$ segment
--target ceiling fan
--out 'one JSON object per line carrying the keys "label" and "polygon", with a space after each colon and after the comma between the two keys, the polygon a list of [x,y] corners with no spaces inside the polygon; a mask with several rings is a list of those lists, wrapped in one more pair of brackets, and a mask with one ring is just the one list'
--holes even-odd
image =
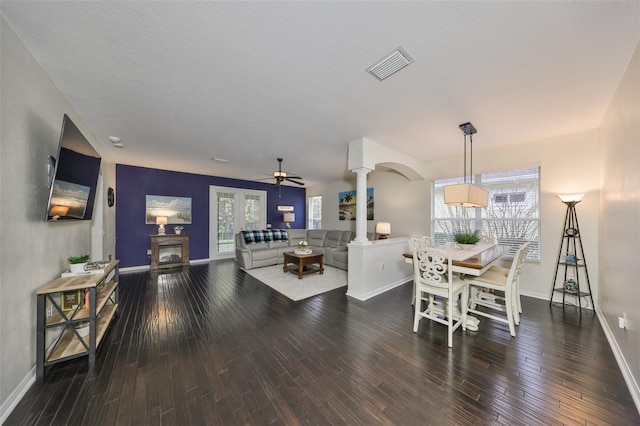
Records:
{"label": "ceiling fan", "polygon": [[278,188],[279,196],[280,194],[280,187],[283,181],[287,181],[299,185],[304,186],[304,182],[301,182],[302,177],[297,175],[296,173],[288,172],[282,170],[282,164],[283,158],[277,158],[278,164],[278,170],[273,172],[272,175],[276,181],[276,185]]}

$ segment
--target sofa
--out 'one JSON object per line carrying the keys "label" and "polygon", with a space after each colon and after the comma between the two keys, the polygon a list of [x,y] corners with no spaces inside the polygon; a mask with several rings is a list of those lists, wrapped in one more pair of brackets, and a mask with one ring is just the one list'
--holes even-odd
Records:
{"label": "sofa", "polygon": [[236,260],[240,266],[246,270],[266,266],[274,265],[283,263],[283,253],[293,251],[298,247],[298,243],[303,240],[308,242],[308,247],[315,253],[320,253],[324,255],[324,264],[346,270],[348,269],[348,244],[356,234],[351,231],[291,229],[270,229],[266,230],[240,231],[235,236]]}

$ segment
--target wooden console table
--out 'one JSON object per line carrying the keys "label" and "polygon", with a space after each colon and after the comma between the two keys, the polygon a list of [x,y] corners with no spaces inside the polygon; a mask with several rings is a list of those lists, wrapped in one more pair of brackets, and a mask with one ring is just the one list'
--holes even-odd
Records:
{"label": "wooden console table", "polygon": [[[104,262],[104,268],[94,273],[78,274],[74,276],[58,278],[37,290],[37,314],[36,377],[43,378],[45,366],[87,355],[89,363],[94,363],[97,350],[108,327],[117,312],[118,303],[119,260]],[[74,306],[65,306],[65,297],[69,294],[73,295]],[[88,335],[80,334],[79,327],[88,323]],[[46,347],[50,340],[54,342],[51,346]]]}
{"label": "wooden console table", "polygon": [[151,261],[150,270],[164,269],[178,267],[189,266],[189,234],[168,234],[164,235],[150,235],[151,241]]}

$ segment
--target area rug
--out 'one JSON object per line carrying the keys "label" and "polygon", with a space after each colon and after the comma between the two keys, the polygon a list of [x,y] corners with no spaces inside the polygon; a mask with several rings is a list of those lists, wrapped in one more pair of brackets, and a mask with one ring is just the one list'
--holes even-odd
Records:
{"label": "area rug", "polygon": [[284,274],[282,265],[271,266],[252,269],[245,272],[294,301],[300,300],[342,287],[347,286],[347,271],[342,270],[329,266],[325,266],[324,274],[312,274],[304,276],[301,280],[298,276],[288,272]]}

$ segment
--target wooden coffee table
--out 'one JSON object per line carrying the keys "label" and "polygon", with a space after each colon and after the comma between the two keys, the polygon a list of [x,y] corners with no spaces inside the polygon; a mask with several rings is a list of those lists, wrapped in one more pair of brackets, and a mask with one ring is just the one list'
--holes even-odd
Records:
{"label": "wooden coffee table", "polygon": [[[297,254],[293,252],[283,252],[284,259],[283,262],[283,272],[290,272],[298,275],[299,279],[302,279],[304,275],[316,273],[323,274],[324,270],[323,262],[324,258],[323,254],[314,253],[308,254]],[[289,264],[293,264],[295,266],[289,266]],[[316,263],[320,266],[315,266]]]}

